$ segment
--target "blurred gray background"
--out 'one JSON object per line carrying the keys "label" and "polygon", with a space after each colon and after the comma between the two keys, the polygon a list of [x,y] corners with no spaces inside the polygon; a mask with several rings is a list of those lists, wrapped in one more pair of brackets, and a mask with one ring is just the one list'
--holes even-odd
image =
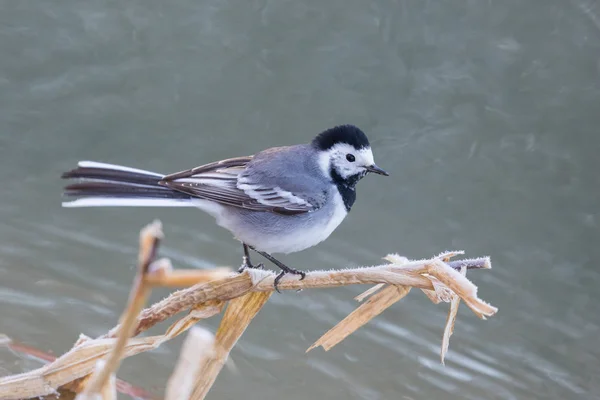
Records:
{"label": "blurred gray background", "polygon": [[[69,348],[81,333],[98,336],[114,325],[124,305],[133,274],[139,228],[156,217],[163,221],[167,237],[162,253],[183,269],[240,264],[241,247],[207,215],[188,209],[61,209],[61,173],[83,158],[169,173],[227,157],[251,154],[266,147],[307,142],[320,131],[339,123],[356,123],[370,135],[377,163],[390,172],[391,178],[369,177],[358,186],[358,200],[348,218],[329,240],[315,248],[282,258],[296,268],[328,268],[374,264],[393,251],[412,258],[426,257],[447,249],[465,249],[470,256],[491,255],[494,270],[470,273],[483,298],[501,309],[495,318],[481,322],[466,307],[462,307],[445,368],[437,360],[447,305],[434,305],[416,291],[328,353],[318,350],[304,355],[306,347],[357,306],[352,297],[366,288],[360,287],[274,295],[231,354],[238,371],[224,370],[210,394],[210,399],[551,399],[600,398],[600,369],[598,292],[600,148],[600,4],[587,0],[505,1],[186,1],[20,1],[0,1],[0,331],[24,343],[60,354]],[[125,362],[120,377],[160,393],[175,362],[182,341],[178,340]],[[38,368],[40,361],[0,348],[0,375]],[[218,319],[202,324],[214,330]]]}

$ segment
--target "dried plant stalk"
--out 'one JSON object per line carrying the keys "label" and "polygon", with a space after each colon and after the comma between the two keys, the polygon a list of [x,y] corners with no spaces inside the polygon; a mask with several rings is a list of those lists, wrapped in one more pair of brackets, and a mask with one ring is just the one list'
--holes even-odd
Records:
{"label": "dried plant stalk", "polygon": [[[177,314],[188,310],[194,306],[200,304],[204,304],[208,302],[217,302],[230,300],[234,298],[242,296],[250,291],[253,286],[252,278],[246,273],[240,274],[233,274],[225,278],[212,281],[174,292],[166,298],[141,312],[137,321],[137,325],[133,337],[145,331],[155,325]],[[120,324],[109,331],[103,338],[108,337],[115,337],[120,327]]]}
{"label": "dried plant stalk", "polygon": [[232,274],[231,268],[225,267],[220,267],[209,270],[178,270],[149,274],[146,278],[146,282],[153,287],[188,287],[224,278]]}
{"label": "dried plant stalk", "polygon": [[[114,347],[115,339],[99,339],[87,341],[75,347],[51,363],[34,370],[21,374],[0,378],[0,399],[7,400],[29,398],[53,394],[58,388],[93,372],[97,361],[105,358]],[[163,342],[173,337],[157,336],[130,339],[127,343],[124,354],[124,358],[157,348]]]}
{"label": "dried plant stalk", "polygon": [[[285,277],[281,282],[280,289],[297,289],[305,287],[329,287],[347,284],[374,283],[383,283],[434,289],[430,276],[436,277],[462,298],[478,316],[494,315],[496,309],[476,297],[476,289],[468,280],[444,263],[436,259],[411,262],[401,266],[387,264],[373,267],[334,271],[318,271],[308,273],[305,280],[301,281],[294,277]],[[141,313],[136,332],[140,332],[169,317],[192,307],[209,301],[222,301],[241,296],[252,291],[263,291],[267,294],[271,293],[275,273],[258,270],[249,270],[241,274],[234,274],[230,277],[209,282],[176,292],[167,298]],[[63,381],[50,381],[33,373],[27,381],[11,382],[0,380],[0,399],[4,393],[12,393],[12,389],[24,383],[29,387],[44,388],[39,393],[49,394],[48,389],[59,387],[70,381],[65,376]],[[71,370],[64,372],[69,373],[72,381],[92,371],[93,364],[82,371],[78,369],[79,355],[76,360],[72,360]],[[36,394],[29,391],[30,395],[15,398],[32,397]],[[57,366],[50,363],[49,369]],[[214,313],[219,308],[213,306]],[[460,277],[457,281],[454,273]]]}
{"label": "dried plant stalk", "polygon": [[[434,277],[430,277],[430,278],[435,289],[434,290],[422,289],[421,290],[434,304],[438,304],[443,301],[449,302],[446,299],[450,297],[450,291]],[[464,254],[464,251],[457,251],[453,252],[446,252],[436,256],[446,263],[449,263],[451,258],[455,256]]]}
{"label": "dried plant stalk", "polygon": [[325,351],[327,351],[336,345],[352,333],[404,297],[409,293],[411,287],[403,286],[388,285],[372,296],[355,310],[325,334],[306,350],[307,352],[318,346],[322,346]]}
{"label": "dried plant stalk", "polygon": [[[47,362],[52,362],[56,360],[56,356],[33,347],[22,343],[16,342],[8,338],[5,343],[2,343],[1,336],[0,334],[0,345],[4,344],[13,351],[25,354]],[[116,388],[119,393],[125,394],[138,399],[149,399],[153,397],[146,391],[127,382],[117,379],[116,382]],[[83,390],[84,384],[80,387],[76,385],[76,382],[83,382],[83,378],[73,382],[69,385],[64,386],[64,390],[60,393],[59,399],[74,399],[75,395]],[[68,397],[68,393],[70,393],[70,397]],[[49,400],[52,397],[48,397]]]}
{"label": "dried plant stalk", "polygon": [[88,399],[96,393],[100,393],[102,389],[107,383],[111,374],[115,373],[119,367],[123,356],[128,339],[131,337],[136,327],[137,316],[143,308],[150,293],[150,287],[145,280],[146,275],[150,268],[151,263],[155,260],[158,247],[160,241],[163,237],[162,226],[159,221],[155,221],[141,230],[138,260],[138,272],[135,279],[128,304],[121,318],[121,326],[117,340],[105,364],[94,373],[81,396],[81,400]]}
{"label": "dried plant stalk", "polygon": [[386,286],[385,284],[381,283],[370,288],[354,298],[356,301],[361,302],[381,289]]}
{"label": "dried plant stalk", "polygon": [[189,398],[192,400],[203,400],[212,386],[224,364],[231,350],[252,320],[268,300],[272,293],[268,293],[251,293],[230,301],[216,334],[215,351],[212,357],[206,358],[200,368],[198,375],[199,379],[196,383],[193,395]]}
{"label": "dried plant stalk", "polygon": [[[97,393],[93,393],[89,394],[83,393],[77,396],[76,400],[117,400],[116,387],[116,379],[115,375],[111,373],[101,389]],[[104,360],[98,360],[95,367],[94,374],[98,374],[104,369],[106,364]]]}
{"label": "dried plant stalk", "polygon": [[180,352],[180,357],[173,373],[168,382],[165,399],[168,400],[176,400],[189,399],[196,383],[200,378],[198,375],[202,365],[206,363],[206,359],[213,356],[214,350],[214,336],[206,330],[197,327],[193,327],[189,332]]}
{"label": "dried plant stalk", "polygon": [[442,261],[434,258],[433,262],[428,264],[428,274],[434,276],[453,292],[461,298],[478,317],[484,319],[489,316],[493,315],[497,312],[496,308],[480,300],[477,296],[477,287],[459,272],[452,268]]}
{"label": "dried plant stalk", "polygon": [[[460,302],[460,297],[454,293],[450,302],[450,307],[445,326],[443,335],[440,355],[441,363],[445,365],[445,357],[447,353],[449,346],[449,342],[450,338],[453,333],[455,323],[457,315]],[[467,269],[464,267],[462,267],[460,273],[465,277]]]}
{"label": "dried plant stalk", "polygon": [[117,400],[116,381],[116,377],[113,373],[109,377],[108,381],[106,383],[103,387],[101,391],[102,400]]}
{"label": "dried plant stalk", "polygon": [[[196,376],[191,399],[203,399],[215,380],[231,350],[251,321],[273,293],[274,272],[260,270],[248,270],[240,274],[221,269],[210,271],[173,271],[168,259],[155,260],[160,234],[160,225],[156,223],[143,231],[140,237],[140,250],[137,275],[128,306],[119,325],[99,339],[83,338],[77,342],[73,349],[44,367],[22,374],[0,378],[0,399],[21,399],[54,394],[58,390],[68,389],[79,392],[85,386],[85,394],[100,393],[101,389],[107,388],[107,378],[116,371],[122,358],[155,348],[192,327],[199,320],[220,313],[225,303],[229,304],[215,337],[214,353],[205,358],[194,367],[180,368],[188,371],[184,378],[176,378],[181,374],[174,374],[173,382],[186,381],[192,375]],[[322,346],[326,351],[406,295],[412,287],[421,289],[435,302],[450,301],[451,305],[443,340],[442,361],[445,354],[460,300],[464,301],[478,317],[483,318],[496,314],[497,309],[477,298],[477,288],[458,270],[492,268],[488,257],[450,262],[450,258],[463,252],[446,252],[430,259],[413,261],[392,254],[384,258],[390,263],[371,267],[309,272],[301,282],[297,276],[285,276],[278,286],[282,290],[335,287],[356,284],[372,284],[376,285],[359,296],[358,300],[368,299],[310,347]],[[156,286],[182,286],[195,285],[175,292],[167,298],[140,312],[150,288]],[[130,338],[169,318],[188,309],[189,314],[172,324],[164,335],[142,338]],[[107,360],[105,367],[89,378],[98,360]],[[189,391],[189,384],[184,394],[176,394],[170,389],[169,396],[184,397]],[[171,383],[172,388],[186,386]],[[183,366],[191,360],[182,358]]]}
{"label": "dried plant stalk", "polygon": [[[193,305],[205,303],[212,300],[225,301],[242,296],[251,291],[272,291],[275,275],[272,271],[258,270],[247,270],[242,274],[232,273],[225,277],[174,292],[168,297],[141,312],[138,321],[134,336],[177,314],[189,310]],[[426,270],[425,264],[433,260],[410,261],[406,265],[386,264],[370,267],[363,267],[330,271],[312,271],[307,274],[305,280],[299,281],[295,276],[284,276],[279,285],[280,290],[295,290],[313,288],[322,288],[342,286],[356,284],[372,284],[387,283],[434,290],[431,280],[420,273]],[[478,258],[466,261],[455,261],[447,264],[449,268],[459,267],[464,264],[469,269],[490,268],[489,258]],[[479,299],[475,299],[471,303],[476,310],[482,307],[482,311],[475,314],[493,315],[494,311]],[[115,337],[120,326],[116,326],[102,337]]]}
{"label": "dried plant stalk", "polygon": [[[29,398],[40,396],[51,395],[58,388],[63,387],[77,393],[85,388],[85,384],[80,380],[93,372],[96,362],[106,357],[114,346],[116,339],[112,338],[92,339],[80,341],[75,347],[53,362],[35,370],[22,374],[0,378],[0,399],[7,400]],[[174,338],[188,329],[201,319],[216,315],[223,309],[223,303],[212,303],[205,305],[199,305],[187,315],[179,320],[169,327],[164,335],[129,339],[125,349],[124,358],[147,351],[155,349],[163,343]]]}

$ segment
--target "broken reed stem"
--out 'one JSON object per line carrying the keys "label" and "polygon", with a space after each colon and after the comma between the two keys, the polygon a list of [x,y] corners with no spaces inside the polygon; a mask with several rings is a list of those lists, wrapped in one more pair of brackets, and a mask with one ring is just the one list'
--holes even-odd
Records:
{"label": "broken reed stem", "polygon": [[[57,357],[54,355],[36,348],[20,343],[8,338],[3,344],[2,339],[2,335],[0,335],[0,346],[5,345],[12,351],[16,353],[22,353],[48,363],[56,361]],[[150,393],[123,380],[116,379],[115,383],[117,391],[136,399],[151,399],[152,397]],[[83,378],[71,382],[69,385],[64,387],[59,390],[62,397],[59,396],[60,399],[75,399],[75,393],[82,392],[86,382]],[[92,375],[88,375],[84,378],[88,378]],[[0,394],[0,399],[4,398]]]}
{"label": "broken reed stem", "polygon": [[123,322],[115,344],[107,359],[106,365],[98,371],[93,374],[82,395],[82,399],[99,392],[104,386],[112,373],[116,372],[120,366],[127,341],[131,337],[136,325],[135,324],[138,313],[143,308],[150,291],[143,282],[143,279],[137,279],[134,288],[133,297],[129,303],[124,316],[122,317]]}
{"label": "broken reed stem", "polygon": [[140,233],[140,240],[138,260],[138,269],[130,295],[128,304],[123,313],[119,330],[116,342],[105,363],[98,370],[94,372],[86,386],[84,392],[77,398],[86,399],[90,398],[95,394],[101,392],[112,374],[116,373],[123,357],[126,345],[129,339],[135,331],[137,318],[140,312],[143,308],[151,291],[150,287],[145,281],[145,277],[149,270],[151,264],[155,259],[160,240],[163,236],[161,223],[156,221],[143,229]]}
{"label": "broken reed stem", "polygon": [[[250,291],[253,284],[248,274],[245,273],[241,274],[233,274],[226,277],[174,292],[166,298],[154,304],[140,313],[133,336],[136,336],[157,324],[177,314],[188,310],[196,305],[205,303],[211,301],[227,301],[240,296]],[[115,337],[120,329],[120,325],[118,325],[99,338],[108,338]]]}
{"label": "broken reed stem", "polygon": [[146,283],[154,287],[190,287],[202,283],[224,278],[231,274],[231,269],[228,267],[221,267],[208,270],[170,270],[166,268],[146,276]]}
{"label": "broken reed stem", "polygon": [[215,339],[213,334],[206,330],[198,327],[192,327],[189,332],[180,350],[180,356],[173,373],[168,382],[165,398],[165,400],[174,400],[189,399],[196,384],[200,379],[200,369],[214,353],[214,349]]}
{"label": "broken reed stem", "polygon": [[339,343],[351,334],[388,308],[406,296],[410,291],[410,287],[404,286],[386,285],[383,289],[369,297],[367,301],[361,305],[339,323],[327,332],[305,351],[308,352],[317,346],[322,346],[325,351],[327,351]]}
{"label": "broken reed stem", "polygon": [[193,393],[189,400],[200,400],[204,398],[212,386],[223,366],[230,352],[253,319],[266,303],[272,293],[250,293],[230,301],[215,336],[216,342],[215,351],[212,356],[204,359],[197,376],[198,376]]}
{"label": "broken reed stem", "polygon": [[[137,273],[127,306],[119,324],[101,338],[81,340],[70,351],[44,367],[22,374],[0,378],[0,399],[16,399],[51,394],[58,389],[72,389],[85,386],[82,397],[90,395],[101,396],[101,390],[109,390],[102,395],[108,400],[113,393],[109,378],[116,373],[122,358],[155,348],[190,328],[199,320],[219,313],[227,301],[228,306],[215,336],[215,346],[196,344],[196,350],[189,350],[187,342],[182,351],[179,365],[169,383],[168,398],[203,399],[215,380],[230,352],[252,320],[273,293],[274,272],[262,270],[247,270],[240,274],[222,268],[209,271],[185,270],[174,271],[168,259],[155,260],[159,242],[162,237],[160,223],[156,222],[141,231]],[[358,284],[376,284],[357,298],[365,302],[313,344],[309,350],[317,346],[328,350],[406,295],[412,287],[422,289],[433,302],[450,301],[451,305],[443,340],[442,359],[445,354],[460,300],[464,301],[479,318],[496,314],[497,309],[478,298],[477,289],[463,274],[468,269],[484,269],[492,268],[488,257],[454,261],[449,259],[463,252],[446,252],[430,259],[413,261],[397,255],[388,255],[385,259],[390,263],[376,266],[326,271],[310,271],[301,282],[297,276],[286,275],[278,285],[281,290],[334,287]],[[162,336],[131,338],[159,323],[185,310],[191,310],[189,314],[177,321]],[[173,293],[169,297],[140,312],[152,287],[159,286],[173,287],[194,285]],[[94,372],[94,361],[106,359],[106,363]]]}
{"label": "broken reed stem", "polygon": [[[446,322],[444,329],[442,338],[442,342],[440,354],[440,359],[442,364],[445,365],[445,357],[448,351],[450,337],[452,336],[460,302],[460,297],[455,294],[451,294],[450,306]],[[466,269],[467,268],[463,267],[460,272],[464,276],[466,276]]]}
{"label": "broken reed stem", "polygon": [[[263,270],[247,270],[243,273],[230,273],[220,277],[223,272],[218,270],[213,280],[174,292],[169,296],[141,312],[133,336],[140,334],[153,326],[179,313],[186,311],[195,305],[213,300],[226,301],[239,297],[251,291],[273,291],[273,283],[276,276],[274,272]],[[376,266],[326,271],[308,271],[305,279],[301,281],[295,276],[286,275],[280,282],[278,286],[280,290],[295,290],[313,288],[324,288],[360,284],[377,284],[382,283],[403,285],[424,289],[434,290],[431,280],[418,272],[427,270],[425,266],[433,260],[421,260],[417,261],[408,261],[402,265],[386,264]],[[465,266],[469,269],[490,269],[491,265],[488,256],[474,259],[454,261],[447,265],[454,269]],[[115,337],[119,329],[118,325],[100,338]],[[493,314],[492,310],[487,310],[485,314]],[[169,278],[161,278],[167,282]]]}
{"label": "broken reed stem", "polygon": [[[91,400],[101,399],[102,400],[117,400],[116,387],[116,378],[114,373],[111,373],[99,392],[91,397],[87,397]],[[94,371],[95,374],[99,374],[105,367],[106,363],[102,360],[100,360],[96,363],[96,367]],[[76,400],[82,399],[81,398],[86,395],[84,394],[76,397]]]}
{"label": "broken reed stem", "polygon": [[101,391],[102,400],[117,400],[116,380],[116,376],[114,374],[110,374],[110,375],[106,383],[103,387]]}

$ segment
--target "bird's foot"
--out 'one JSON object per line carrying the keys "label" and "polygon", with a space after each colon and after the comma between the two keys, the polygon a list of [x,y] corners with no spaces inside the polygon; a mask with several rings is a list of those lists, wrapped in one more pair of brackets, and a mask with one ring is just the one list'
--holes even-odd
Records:
{"label": "bird's foot", "polygon": [[289,267],[285,266],[282,264],[277,266],[282,270],[282,271],[278,274],[274,280],[274,289],[279,293],[281,293],[279,289],[278,290],[278,285],[280,281],[283,277],[284,276],[289,273],[289,274],[300,275],[300,280],[301,280],[305,279],[306,275],[307,274],[303,271],[299,270]]}
{"label": "bird's foot", "polygon": [[258,265],[253,265],[248,257],[243,257],[243,261],[241,266],[239,267],[238,272],[238,273],[242,273],[244,270],[248,268],[253,269],[264,269],[264,264],[262,263],[256,264]]}

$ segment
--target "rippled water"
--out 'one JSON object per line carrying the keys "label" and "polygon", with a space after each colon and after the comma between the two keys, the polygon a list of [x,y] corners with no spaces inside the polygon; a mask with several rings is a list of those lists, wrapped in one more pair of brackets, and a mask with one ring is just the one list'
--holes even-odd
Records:
{"label": "rippled water", "polygon": [[[178,267],[206,267],[239,264],[240,246],[207,216],[191,210],[60,209],[60,173],[80,159],[94,159],[169,173],[225,157],[250,154],[267,147],[308,141],[316,132],[338,123],[357,123],[370,135],[378,164],[392,173],[390,178],[369,177],[359,184],[358,200],[349,217],[327,242],[284,259],[298,268],[375,264],[389,251],[422,258],[446,249],[465,249],[471,256],[491,254],[495,269],[471,274],[482,297],[500,308],[498,316],[483,322],[462,307],[445,368],[437,360],[446,307],[433,305],[416,291],[331,351],[303,352],[311,343],[356,306],[351,297],[364,288],[350,288],[273,296],[231,355],[237,369],[223,371],[210,394],[211,399],[251,398],[420,399],[588,399],[600,397],[600,369],[598,292],[600,149],[600,6],[595,1],[405,1],[253,2],[175,0],[170,2],[0,1],[0,332],[38,348],[60,353],[69,348],[81,332],[94,337],[113,326],[125,301],[135,262],[137,233],[140,227],[157,216],[164,222],[167,238],[163,251]],[[125,362],[120,377],[146,388],[162,389],[177,357],[180,340]],[[40,362],[0,348],[0,374],[34,369]]]}

